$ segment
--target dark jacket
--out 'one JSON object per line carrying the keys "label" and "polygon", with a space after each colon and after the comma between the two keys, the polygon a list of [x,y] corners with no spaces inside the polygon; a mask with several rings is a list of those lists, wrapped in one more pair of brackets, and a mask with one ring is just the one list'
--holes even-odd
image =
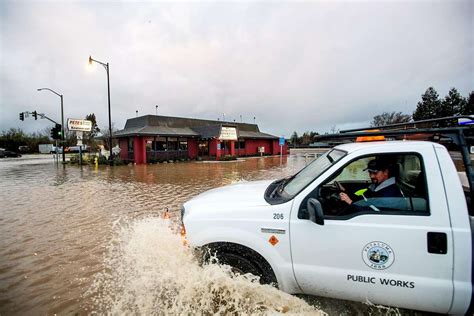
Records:
{"label": "dark jacket", "polygon": [[395,178],[391,177],[380,184],[379,185],[371,184],[368,189],[363,195],[367,198],[384,197],[403,197],[403,195],[401,191],[397,185],[395,181]]}

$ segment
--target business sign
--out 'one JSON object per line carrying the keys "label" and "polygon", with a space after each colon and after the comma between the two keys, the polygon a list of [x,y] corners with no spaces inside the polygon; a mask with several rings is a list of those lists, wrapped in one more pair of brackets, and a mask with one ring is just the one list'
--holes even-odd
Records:
{"label": "business sign", "polygon": [[72,131],[79,131],[90,132],[92,128],[92,121],[87,120],[75,119],[68,119],[67,126],[68,124],[68,129]]}
{"label": "business sign", "polygon": [[221,127],[221,132],[219,138],[221,140],[237,140],[237,132],[235,127]]}

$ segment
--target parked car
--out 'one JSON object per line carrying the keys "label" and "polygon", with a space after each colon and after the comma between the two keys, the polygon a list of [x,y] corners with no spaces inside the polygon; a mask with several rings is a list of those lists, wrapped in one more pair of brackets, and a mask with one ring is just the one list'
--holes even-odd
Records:
{"label": "parked car", "polygon": [[39,152],[43,154],[56,154],[56,153],[60,154],[62,153],[62,149],[61,147],[57,147],[52,144],[39,144]]}
{"label": "parked car", "polygon": [[5,153],[5,149],[1,148],[0,149],[0,158],[4,158],[5,156],[4,151]]}
{"label": "parked car", "polygon": [[29,151],[29,147],[25,145],[21,146],[19,146],[18,149],[19,152],[25,153]]}
{"label": "parked car", "polygon": [[[65,152],[74,153],[79,153],[80,146],[69,146],[71,147],[66,147]],[[89,152],[90,149],[89,146],[85,145],[82,145],[82,152]]]}
{"label": "parked car", "polygon": [[18,153],[11,151],[5,150],[4,153],[4,157],[20,157],[23,156],[19,153]]}
{"label": "parked car", "polygon": [[43,154],[46,154],[55,153],[55,146],[52,144],[39,144],[39,152]]}

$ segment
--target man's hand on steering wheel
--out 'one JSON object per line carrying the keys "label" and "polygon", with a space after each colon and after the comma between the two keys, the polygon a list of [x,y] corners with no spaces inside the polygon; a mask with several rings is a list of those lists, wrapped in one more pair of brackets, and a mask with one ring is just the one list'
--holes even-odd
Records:
{"label": "man's hand on steering wheel", "polygon": [[344,202],[348,204],[349,205],[351,205],[353,201],[352,200],[345,191],[346,191],[345,188],[337,181],[332,182],[338,191],[338,196],[339,200]]}
{"label": "man's hand on steering wheel", "polygon": [[340,192],[339,195],[341,201],[343,201],[349,205],[351,205],[353,201],[350,198],[346,193],[342,192]]}

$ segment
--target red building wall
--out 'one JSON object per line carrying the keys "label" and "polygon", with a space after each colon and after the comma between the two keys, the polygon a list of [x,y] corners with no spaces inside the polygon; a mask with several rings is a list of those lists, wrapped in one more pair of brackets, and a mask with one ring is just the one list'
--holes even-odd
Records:
{"label": "red building wall", "polygon": [[272,154],[277,155],[275,154],[279,154],[280,151],[279,140],[273,140],[272,143]]}
{"label": "red building wall", "polygon": [[120,140],[119,138],[120,155],[120,159],[123,160],[128,160],[128,138],[121,138]]}
{"label": "red building wall", "polygon": [[[264,154],[276,155],[280,153],[279,140],[257,139],[245,139],[245,149],[241,149],[235,148],[236,142],[228,142],[228,145],[232,145],[227,149],[228,154],[236,156],[259,156],[258,147],[264,146]],[[133,137],[134,146],[133,151],[133,159],[136,164],[141,164],[146,163],[146,138],[137,136],[139,137]],[[188,138],[188,157],[192,159],[198,158],[199,151],[198,140],[195,138]],[[212,157],[216,157],[217,160],[224,155],[224,149],[218,150],[217,148],[220,141],[216,139],[212,139],[209,143],[209,155]],[[128,151],[128,138],[119,138],[120,154],[120,158],[123,160],[129,160]],[[282,149],[285,156],[288,152],[288,145],[285,143]]]}
{"label": "red building wall", "polygon": [[[273,154],[275,155],[280,154],[280,149],[279,140],[273,140],[272,146],[273,150]],[[288,146],[286,142],[286,140],[284,144],[281,148],[282,154],[284,155],[288,154]]]}
{"label": "red building wall", "polygon": [[245,150],[246,149],[235,149],[235,154],[238,156],[244,156],[246,155]]}
{"label": "red building wall", "polygon": [[198,143],[197,139],[193,138],[188,138],[188,157],[191,159],[195,159],[198,155],[199,150]]}
{"label": "red building wall", "polygon": [[245,154],[248,155],[261,155],[258,151],[258,147],[264,146],[264,154],[272,154],[272,140],[258,139],[246,139],[245,142]]}
{"label": "red building wall", "polygon": [[134,162],[137,164],[142,164],[146,163],[146,153],[145,138],[136,136],[135,138],[134,136]]}
{"label": "red building wall", "polygon": [[219,142],[217,139],[212,139],[209,143],[209,155],[211,156],[220,157],[220,149],[218,152],[217,147],[217,146]]}

